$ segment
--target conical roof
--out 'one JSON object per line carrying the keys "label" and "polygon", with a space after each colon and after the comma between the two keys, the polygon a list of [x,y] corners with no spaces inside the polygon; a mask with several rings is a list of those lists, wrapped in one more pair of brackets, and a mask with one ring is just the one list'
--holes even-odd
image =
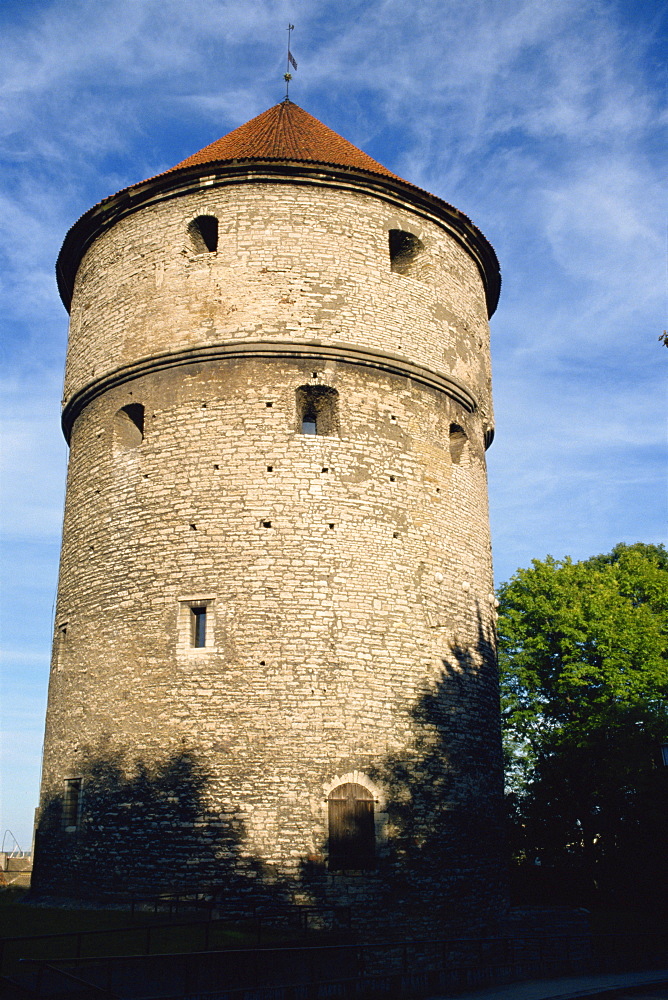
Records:
{"label": "conical roof", "polygon": [[290,100],[286,99],[177,164],[172,170],[213,162],[250,159],[300,161],[323,163],[360,169],[395,178],[397,176]]}

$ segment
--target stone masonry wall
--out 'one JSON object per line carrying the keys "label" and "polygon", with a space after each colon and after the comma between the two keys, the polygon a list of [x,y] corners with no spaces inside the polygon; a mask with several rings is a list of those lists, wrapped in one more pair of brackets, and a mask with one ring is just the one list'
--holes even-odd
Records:
{"label": "stone masonry wall", "polygon": [[[381,922],[418,909],[454,921],[483,919],[499,911],[503,895],[498,876],[500,759],[484,441],[489,409],[482,291],[476,268],[441,232],[424,233],[424,243],[436,249],[432,285],[388,272],[382,202],[324,192],[319,222],[314,191],[254,188],[220,193],[221,241],[215,259],[193,259],[183,248],[186,219],[212,209],[211,202],[158,204],[123,222],[93,244],[78,275],[69,354],[67,394],[122,362],[211,337],[330,338],[403,354],[470,383],[482,406],[473,414],[446,394],[409,379],[346,361],[252,357],[204,361],[142,374],[95,397],[76,419],[72,435],[34,884],[42,894],[68,892],[74,882],[99,891],[123,885],[162,889],[223,881],[234,899],[355,905],[356,919]],[[342,779],[365,784],[374,794],[379,868],[371,873],[336,874],[327,870],[327,792]],[[338,392],[338,430],[329,436],[300,434],[298,389],[325,386]],[[63,782],[83,777],[83,807],[77,830],[63,831]],[[139,403],[144,409],[143,440],[130,443],[116,432],[119,410]],[[191,645],[190,606],[207,604],[207,647]],[[451,319],[437,319],[439,301]]]}
{"label": "stone masonry wall", "polygon": [[[299,340],[349,344],[394,353],[465,382],[476,398],[486,427],[492,424],[489,365],[489,333],[484,293],[478,269],[471,257],[434,222],[374,197],[334,188],[264,183],[249,183],[220,187],[153,204],[125,218],[97,238],[84,257],[77,274],[71,315],[65,401],[88,383],[121,366],[158,353],[234,341],[262,339]],[[419,279],[396,274],[389,269],[388,230],[405,229],[420,237],[425,247]],[[188,234],[188,224],[199,215],[215,215],[219,222],[219,245],[217,253],[196,254]]]}

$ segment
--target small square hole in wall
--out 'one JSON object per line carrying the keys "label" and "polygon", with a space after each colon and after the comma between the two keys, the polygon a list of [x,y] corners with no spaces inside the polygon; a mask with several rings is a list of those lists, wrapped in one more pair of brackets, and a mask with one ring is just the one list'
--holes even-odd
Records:
{"label": "small square hole in wall", "polygon": [[265,404],[267,408],[269,408],[273,407],[273,402],[269,401],[268,400]]}
{"label": "small square hole in wall", "polygon": [[267,472],[273,472],[274,467],[270,465],[269,464],[266,468]]}
{"label": "small square hole in wall", "polygon": [[395,531],[394,533],[393,531],[393,538],[395,539],[399,538],[399,532]]}
{"label": "small square hole in wall", "polygon": [[323,467],[321,470],[322,473],[327,473],[329,472],[329,468],[327,467]]}
{"label": "small square hole in wall", "polygon": [[390,475],[389,479],[391,482],[395,482],[395,476]]}
{"label": "small square hole in wall", "polygon": [[219,464],[214,464],[213,468],[215,469],[213,470],[219,470],[220,467]]}
{"label": "small square hole in wall", "polygon": [[390,415],[390,422],[393,423],[397,423],[397,418],[394,414]]}
{"label": "small square hole in wall", "polygon": [[262,527],[265,528],[271,528],[272,526],[272,522],[267,520],[268,521],[262,521]]}
{"label": "small square hole in wall", "polygon": [[335,524],[333,523],[329,523],[328,526],[330,530],[334,530],[335,526]]}

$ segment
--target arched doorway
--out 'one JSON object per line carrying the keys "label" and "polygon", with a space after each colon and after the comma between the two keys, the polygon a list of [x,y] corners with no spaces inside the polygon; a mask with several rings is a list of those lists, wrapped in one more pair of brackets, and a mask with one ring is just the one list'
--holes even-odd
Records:
{"label": "arched doorway", "polygon": [[350,781],[336,786],[328,795],[329,863],[330,870],[356,870],[373,868],[375,864],[375,836],[374,799],[372,793],[362,785]]}

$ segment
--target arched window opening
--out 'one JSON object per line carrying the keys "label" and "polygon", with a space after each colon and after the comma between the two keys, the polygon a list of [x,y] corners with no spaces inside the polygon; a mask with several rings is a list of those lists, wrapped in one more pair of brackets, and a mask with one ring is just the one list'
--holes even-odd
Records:
{"label": "arched window opening", "polygon": [[416,271],[416,266],[425,246],[420,239],[413,234],[404,230],[392,229],[389,232],[389,251],[391,267],[391,271],[403,275],[417,276]]}
{"label": "arched window opening", "polygon": [[450,425],[449,440],[449,444],[451,460],[453,464],[460,464],[467,441],[467,437],[463,429],[457,424],[454,423]]}
{"label": "arched window opening", "polygon": [[338,393],[335,389],[325,386],[302,386],[296,390],[297,418],[297,426],[300,433],[307,435],[329,436],[337,434],[339,429],[338,408]]}
{"label": "arched window opening", "polygon": [[113,432],[114,447],[118,452],[134,449],[142,443],[144,436],[144,407],[140,404],[133,403],[123,407],[117,411],[114,417]]}
{"label": "arched window opening", "polygon": [[217,251],[218,247],[218,219],[210,215],[202,215],[191,221],[188,227],[188,233],[191,241],[192,249],[197,253],[212,253]]}
{"label": "arched window opening", "polygon": [[335,787],[330,793],[328,799],[329,859],[329,870],[361,870],[375,867],[375,834],[374,801],[372,793],[360,784],[349,782]]}

